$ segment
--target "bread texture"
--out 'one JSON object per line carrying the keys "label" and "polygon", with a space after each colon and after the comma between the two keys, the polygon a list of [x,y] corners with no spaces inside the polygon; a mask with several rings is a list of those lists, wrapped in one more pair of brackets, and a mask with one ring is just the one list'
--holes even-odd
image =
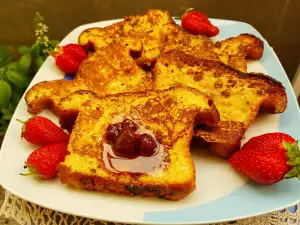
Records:
{"label": "bread texture", "polygon": [[262,74],[246,74],[232,68],[220,62],[212,60],[206,60],[194,57],[180,51],[170,51],[161,55],[156,62],[153,72],[155,79],[154,88],[159,89],[165,89],[180,84],[192,87],[205,93],[213,99],[220,114],[221,121],[217,127],[211,128],[200,126],[195,131],[195,135],[203,139],[209,147],[209,150],[222,157],[229,158],[232,153],[240,148],[240,143],[245,132],[253,121],[260,110],[270,113],[281,113],[287,108],[287,97],[285,89],[281,83],[266,75]]}
{"label": "bread texture", "polygon": [[185,31],[178,25],[173,20],[168,11],[162,10],[152,9],[143,14],[127,17],[122,21],[103,28],[91,28],[86,30],[81,33],[78,40],[80,45],[86,48],[90,53],[90,57],[83,62],[74,80],[70,81],[61,80],[41,82],[32,87],[26,94],[25,99],[27,103],[29,112],[35,114],[48,107],[57,114],[59,110],[57,105],[61,98],[65,97],[74,91],[83,90],[90,90],[102,96],[109,94],[140,91],[151,89],[153,80],[150,73],[155,64],[158,57],[165,52],[176,50],[182,51],[189,55],[204,59],[219,61],[243,72],[247,71],[246,59],[258,59],[262,56],[263,50],[263,42],[258,38],[249,34],[244,34],[215,43],[207,37],[200,35],[194,35]]}
{"label": "bread texture", "polygon": [[[69,154],[58,168],[62,183],[85,189],[117,193],[129,196],[137,195],[158,197],[171,200],[179,200],[190,194],[195,188],[195,168],[189,150],[190,142],[193,136],[193,129],[196,124],[205,124],[209,126],[215,126],[219,121],[219,114],[212,100],[204,94],[194,89],[186,87],[175,87],[162,91],[148,91],[136,93],[128,93],[112,95],[102,98],[89,91],[82,91],[76,92],[65,98],[60,103],[60,121],[63,127],[69,127],[75,122],[72,131],[68,148]],[[125,159],[130,162],[113,164],[108,163],[106,148],[108,147],[104,138],[106,129],[109,124],[121,121],[128,118],[134,121],[154,136],[160,146],[157,154],[149,158],[140,156],[132,161]]]}
{"label": "bread texture", "polygon": [[57,106],[61,99],[76,91],[83,90],[90,90],[101,96],[118,93],[140,91],[151,89],[153,81],[149,75],[137,65],[130,55],[130,49],[126,47],[126,43],[134,41],[130,39],[117,41],[95,53],[82,63],[78,71],[73,80],[57,80],[40,82],[35,85],[26,93],[25,98],[30,113],[36,114],[40,112],[44,109],[49,108],[57,114],[59,110]]}
{"label": "bread texture", "polygon": [[165,10],[151,9],[142,14],[127,17],[122,21],[103,28],[91,28],[83,31],[80,35],[78,39],[79,44],[91,51],[98,51],[102,48],[112,43],[119,38],[139,39],[141,43],[137,45],[135,42],[131,43],[131,48],[134,52],[136,57],[136,62],[142,67],[152,67],[161,53],[171,50],[181,50],[188,54],[202,58],[220,61],[243,72],[247,71],[246,59],[251,59],[256,60],[261,58],[264,48],[263,41],[251,34],[243,34],[215,43],[207,37],[202,35],[194,35],[183,30],[172,18],[169,12]]}

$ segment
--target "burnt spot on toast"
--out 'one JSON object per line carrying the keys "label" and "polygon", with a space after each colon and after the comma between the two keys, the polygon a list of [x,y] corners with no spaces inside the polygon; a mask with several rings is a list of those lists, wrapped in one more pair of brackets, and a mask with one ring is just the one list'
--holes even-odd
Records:
{"label": "burnt spot on toast", "polygon": [[[195,169],[189,151],[189,145],[193,135],[194,123],[205,122],[212,124],[218,124],[220,118],[213,101],[201,92],[189,87],[173,87],[167,90],[162,90],[126,93],[112,95],[100,97],[89,91],[81,91],[73,93],[62,101],[60,103],[61,112],[73,111],[77,109],[79,112],[71,134],[68,149],[70,153],[59,167],[59,175],[62,182],[77,187],[95,190],[117,193],[130,196],[136,195],[147,196],[153,196],[173,200],[179,200],[191,193],[195,188]],[[129,118],[139,125],[137,131],[141,129],[140,137],[145,133],[153,132],[153,136],[162,148],[149,157],[139,156],[132,160],[118,157],[118,164],[110,164],[114,168],[109,168],[105,157],[113,154],[105,150],[105,133],[109,124],[125,121]],[[100,111],[104,114],[95,115],[94,111]],[[182,167],[186,170],[184,174],[180,173]],[[137,128],[130,123],[130,127]],[[145,131],[141,130],[144,125]],[[135,163],[135,159],[140,160]]]}
{"label": "burnt spot on toast", "polygon": [[[245,131],[254,120],[259,110],[271,113],[281,113],[287,108],[287,97],[284,86],[278,81],[266,75],[258,73],[244,73],[233,68],[218,61],[201,59],[184,53],[180,51],[169,51],[160,56],[154,69],[153,69],[155,80],[155,88],[160,89],[168,88],[178,84],[191,86],[203,92],[212,98],[215,103],[220,115],[221,122],[215,126],[211,126],[216,129],[207,130],[202,127],[197,127],[195,135],[201,137],[211,151],[222,157],[229,157],[233,152],[237,150]],[[193,75],[200,72],[204,74],[202,79],[198,81],[194,79]],[[235,136],[233,140],[226,138],[231,135]],[[224,125],[230,123],[229,129]],[[164,65],[168,63],[168,68]],[[231,128],[237,130],[230,130]]]}
{"label": "burnt spot on toast", "polygon": [[141,187],[133,185],[127,185],[129,186],[125,186],[125,190],[126,190],[133,194],[134,195],[140,195],[145,192],[149,192],[154,194],[158,196],[160,196],[162,192],[160,188],[161,187],[154,187],[156,186],[150,187]]}

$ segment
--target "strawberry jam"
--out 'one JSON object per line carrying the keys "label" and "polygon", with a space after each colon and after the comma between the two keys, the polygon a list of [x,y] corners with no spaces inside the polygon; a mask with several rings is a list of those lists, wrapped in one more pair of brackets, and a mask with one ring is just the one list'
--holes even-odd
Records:
{"label": "strawberry jam", "polygon": [[140,135],[138,140],[137,143],[137,148],[140,153],[141,156],[149,157],[153,155],[154,154],[157,147],[157,144],[153,137],[149,134],[148,134],[145,133]]}
{"label": "strawberry jam", "polygon": [[109,124],[107,128],[104,140],[104,145],[103,159],[105,164],[107,168],[115,172],[123,172],[123,171],[135,173],[148,173],[158,168],[162,168],[162,166],[166,160],[166,153],[164,150],[164,146],[159,144],[154,137],[153,132],[144,128],[144,127],[127,118],[121,122]]}
{"label": "strawberry jam", "polygon": [[117,156],[128,158],[135,158],[138,156],[138,152],[136,150],[136,141],[134,131],[130,129],[124,129],[121,134],[117,139],[116,141],[112,143],[112,147],[114,152]]}
{"label": "strawberry jam", "polygon": [[106,131],[106,137],[107,141],[111,142],[115,142],[121,134],[122,128],[121,124],[119,123],[115,123],[117,124],[109,124]]}
{"label": "strawberry jam", "polygon": [[122,129],[129,129],[134,131],[134,132],[139,128],[138,124],[137,124],[131,120],[126,118],[122,123]]}
{"label": "strawberry jam", "polygon": [[155,151],[158,145],[154,138],[150,134],[146,133],[135,133],[140,128],[138,124],[131,120],[126,118],[120,123],[109,124],[106,130],[105,138],[108,143],[112,145],[112,149],[117,156],[128,158],[135,158],[138,156],[142,156],[149,157],[155,154]]}

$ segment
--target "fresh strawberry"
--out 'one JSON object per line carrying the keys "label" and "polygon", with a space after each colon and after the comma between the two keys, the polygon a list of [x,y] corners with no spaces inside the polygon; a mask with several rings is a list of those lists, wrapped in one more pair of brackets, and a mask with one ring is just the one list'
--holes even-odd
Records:
{"label": "fresh strawberry", "polygon": [[215,36],[219,33],[219,29],[211,23],[206,15],[200,12],[190,11],[188,11],[183,15],[181,19],[182,23],[182,27],[193,34],[201,34],[205,35],[209,37]]}
{"label": "fresh strawberry", "polygon": [[25,176],[29,175],[33,175],[39,178],[47,180],[48,179],[55,177],[57,174],[57,170],[56,168],[59,163],[63,161],[68,152],[67,151],[67,143],[60,143],[58,144],[54,144],[46,145],[37,149],[30,154],[25,163],[25,168],[27,168],[29,172],[28,174],[20,174]]}
{"label": "fresh strawberry", "polygon": [[68,74],[75,74],[78,70],[82,61],[83,61],[88,57],[87,54],[84,49],[80,45],[76,44],[69,44],[65,46],[58,46],[54,53],[50,54],[55,58],[57,67],[64,72]]}
{"label": "fresh strawberry", "polygon": [[296,177],[300,180],[300,153],[297,140],[286,134],[277,132],[278,133],[269,133],[252,138],[237,152],[231,157],[229,161],[234,168],[252,180],[260,184],[267,185],[271,185],[280,181],[284,178],[288,179]]}
{"label": "fresh strawberry", "polygon": [[38,116],[31,118],[26,121],[16,120],[18,121],[22,123],[23,123],[22,132],[22,137],[23,137],[29,142],[36,145],[43,145],[61,143],[68,143],[69,139],[69,135],[62,129],[50,120],[44,117]]}

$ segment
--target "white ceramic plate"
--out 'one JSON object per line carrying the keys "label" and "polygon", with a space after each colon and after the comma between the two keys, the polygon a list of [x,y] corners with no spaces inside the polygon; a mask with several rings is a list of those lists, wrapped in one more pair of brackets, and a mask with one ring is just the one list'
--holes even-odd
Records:
{"label": "white ceramic plate", "polygon": [[[51,181],[38,181],[30,177],[19,176],[19,172],[23,172],[23,164],[29,154],[35,147],[20,139],[21,124],[16,121],[17,117],[24,120],[29,117],[24,99],[22,99],[13,117],[4,140],[0,154],[0,182],[2,186],[16,196],[44,207],[74,215],[103,220],[128,223],[171,224],[195,224],[210,223],[240,219],[273,211],[298,203],[300,199],[300,183],[295,180],[284,181],[270,187],[255,185],[231,169],[227,162],[198,149],[192,149],[192,156],[195,162],[197,174],[197,190],[183,200],[175,202],[152,198],[130,197],[73,189],[61,185],[58,179]],[[212,20],[219,27],[221,32],[215,39],[218,40],[244,33],[251,33],[261,38],[265,41],[265,47],[264,54],[261,60],[249,63],[249,71],[264,72],[272,76],[283,83],[287,90],[288,98],[288,109],[280,115],[259,115],[255,122],[247,132],[245,141],[252,137],[266,132],[279,131],[291,134],[299,140],[300,115],[298,105],[291,86],[285,73],[277,57],[270,46],[252,26],[240,22],[220,20]],[[48,58],[31,83],[30,87],[40,81],[60,79],[64,76],[56,67],[53,58]],[[103,27],[118,21],[112,20],[79,26],[65,37],[61,44],[76,43],[78,35],[85,29],[96,26]],[[57,122],[56,118],[48,111],[41,113]]]}

